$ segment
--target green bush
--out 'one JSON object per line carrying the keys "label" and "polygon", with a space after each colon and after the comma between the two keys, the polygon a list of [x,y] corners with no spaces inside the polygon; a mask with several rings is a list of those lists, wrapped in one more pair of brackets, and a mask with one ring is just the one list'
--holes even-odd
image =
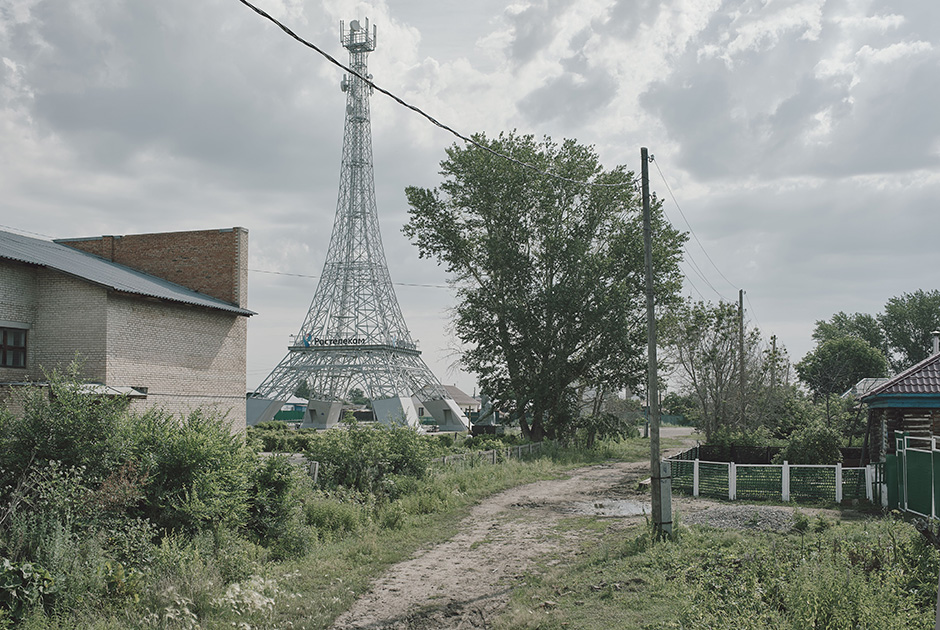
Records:
{"label": "green bush", "polygon": [[271,548],[274,559],[300,556],[308,552],[316,539],[316,533],[306,524],[303,505],[313,497],[312,483],[306,472],[283,456],[275,455],[264,459],[253,471],[250,492],[248,529],[256,535],[260,542]]}
{"label": "green bush", "polygon": [[255,457],[246,447],[240,435],[231,435],[229,423],[225,419],[196,411],[184,418],[177,418],[158,410],[151,410],[136,419],[134,425],[133,456],[147,475],[139,514],[165,530],[191,534],[222,525],[237,528],[242,526],[248,518],[248,500],[249,476]]}
{"label": "green bush", "polygon": [[128,399],[121,397],[104,397],[89,395],[77,377],[81,366],[74,362],[65,372],[55,371],[47,375],[48,387],[36,386],[27,391],[24,402],[24,413],[18,417],[6,412],[0,419],[0,498],[4,493],[3,488],[13,488],[26,474],[30,467],[52,461],[58,462],[65,468],[83,469],[85,478],[98,481],[104,479],[121,460],[125,453],[124,429]]}
{"label": "green bush", "polygon": [[307,453],[308,457],[320,463],[319,481],[322,486],[329,488],[345,487],[363,493],[382,492],[382,480],[388,475],[405,475],[423,479],[429,472],[431,447],[427,440],[412,429],[405,427],[365,426],[354,423],[345,430],[334,430],[319,434],[310,443]]}
{"label": "green bush", "polygon": [[787,461],[792,464],[814,464],[831,465],[842,461],[842,455],[840,450],[841,436],[834,428],[825,426],[821,423],[812,423],[794,432],[783,450],[774,457],[775,464]]}
{"label": "green bush", "polygon": [[47,570],[30,562],[15,563],[4,557],[0,557],[0,607],[8,611],[11,619],[15,621],[21,619],[30,609],[39,604],[55,590],[54,580]]}
{"label": "green bush", "polygon": [[780,441],[775,439],[767,427],[762,426],[751,430],[738,430],[727,427],[721,427],[715,430],[707,441],[708,445],[722,446],[757,447],[776,446],[780,446]]}
{"label": "green bush", "polygon": [[304,505],[305,522],[316,529],[320,538],[328,540],[340,539],[360,530],[370,522],[367,508],[362,504],[348,497],[341,496],[336,497],[322,493]]}

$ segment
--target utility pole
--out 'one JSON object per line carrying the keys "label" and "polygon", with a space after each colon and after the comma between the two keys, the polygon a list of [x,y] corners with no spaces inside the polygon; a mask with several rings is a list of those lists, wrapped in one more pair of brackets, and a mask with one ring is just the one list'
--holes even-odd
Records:
{"label": "utility pole", "polygon": [[660,444],[660,416],[658,386],[658,371],[656,349],[656,324],[654,306],[654,290],[652,256],[652,243],[648,164],[650,160],[647,148],[641,147],[641,174],[644,242],[646,274],[646,291],[648,334],[648,394],[651,486],[651,507],[654,530],[658,538],[672,533],[671,502],[671,468],[669,462],[661,461]]}
{"label": "utility pole", "polygon": [[746,385],[745,370],[744,335],[744,315],[743,300],[744,292],[742,288],[739,292],[739,306],[738,310],[739,320],[739,369],[740,391],[740,414],[739,429],[745,428],[745,410],[746,406],[745,399],[745,389]]}
{"label": "utility pole", "polygon": [[776,375],[777,353],[776,347],[777,341],[776,335],[772,335],[771,340],[772,344],[770,374],[770,388],[772,395],[775,391]]}

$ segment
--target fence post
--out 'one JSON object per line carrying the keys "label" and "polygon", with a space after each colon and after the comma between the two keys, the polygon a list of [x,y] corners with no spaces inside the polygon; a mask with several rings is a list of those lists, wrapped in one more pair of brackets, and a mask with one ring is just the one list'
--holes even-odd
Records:
{"label": "fence post", "polygon": [[[936,495],[934,465],[934,453],[936,450],[936,436],[932,435],[931,438],[930,454],[931,470],[930,486],[931,490],[931,517],[935,519],[937,515]],[[938,601],[940,601],[940,593],[938,593]]]}
{"label": "fence post", "polygon": [[319,463],[318,461],[309,461],[309,473],[312,478],[314,484],[316,484],[318,479]]}
{"label": "fence post", "polygon": [[837,504],[842,502],[843,495],[842,480],[843,473],[841,461],[835,465],[835,499]]}
{"label": "fence post", "polygon": [[700,461],[697,459],[695,459],[693,465],[693,496],[698,498],[699,494],[700,472]]}
{"label": "fence post", "polygon": [[671,461],[667,460],[660,460],[659,464],[660,470],[661,498],[661,503],[662,507],[661,512],[664,522],[661,523],[663,532],[667,535],[672,534],[672,510],[671,506],[672,472]]}
{"label": "fence post", "polygon": [[736,467],[735,462],[730,462],[728,472],[729,476],[728,483],[728,488],[729,500],[735,500],[736,496]]}
{"label": "fence post", "polygon": [[865,479],[866,499],[870,502],[874,502],[874,491],[873,487],[874,483],[874,466],[868,463],[865,467]]}
{"label": "fence post", "polygon": [[786,502],[790,502],[790,467],[788,461],[784,460],[782,468],[782,501]]}

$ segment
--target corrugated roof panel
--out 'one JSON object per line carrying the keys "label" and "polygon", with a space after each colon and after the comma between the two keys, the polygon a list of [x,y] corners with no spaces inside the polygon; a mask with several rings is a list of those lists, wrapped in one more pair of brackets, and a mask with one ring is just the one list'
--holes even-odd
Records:
{"label": "corrugated roof panel", "polygon": [[249,310],[238,307],[224,301],[189,289],[168,281],[57,243],[0,231],[0,257],[54,269],[117,291],[221,310],[247,316],[256,314]]}
{"label": "corrugated roof panel", "polygon": [[922,361],[868,392],[862,399],[882,395],[905,394],[940,394],[940,354],[935,354]]}

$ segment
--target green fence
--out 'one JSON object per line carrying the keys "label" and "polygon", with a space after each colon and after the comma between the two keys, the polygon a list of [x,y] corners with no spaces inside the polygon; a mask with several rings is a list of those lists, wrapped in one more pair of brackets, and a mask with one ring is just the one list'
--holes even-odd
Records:
{"label": "green fence", "polygon": [[695,459],[691,449],[672,458],[672,485],[674,490],[698,496],[736,500],[772,500],[812,502],[840,502],[844,500],[865,499],[872,501],[877,494],[874,487],[876,474],[875,465],[862,468],[846,468],[839,464],[827,466],[799,465],[740,464],[723,462],[712,462]]}
{"label": "green fence", "polygon": [[757,500],[778,499],[782,497],[783,466],[763,465],[735,465],[736,475],[736,499],[745,500]]}
{"label": "green fence", "polygon": [[927,517],[937,518],[940,501],[940,450],[938,450],[936,437],[925,438],[912,436],[905,432],[895,432],[895,454],[886,455],[883,478],[884,490],[884,505],[890,509],[897,509]]}

